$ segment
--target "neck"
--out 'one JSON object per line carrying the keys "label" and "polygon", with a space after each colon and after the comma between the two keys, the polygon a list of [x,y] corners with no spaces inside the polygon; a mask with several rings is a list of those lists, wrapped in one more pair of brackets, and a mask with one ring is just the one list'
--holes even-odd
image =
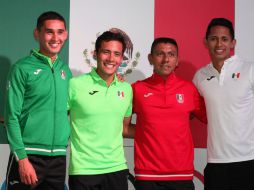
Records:
{"label": "neck", "polygon": [[114,73],[113,75],[109,75],[105,74],[102,73],[97,70],[96,69],[97,74],[106,82],[107,86],[111,86],[110,85],[114,80]]}
{"label": "neck", "polygon": [[50,58],[51,60],[52,65],[53,64],[57,57],[57,55],[56,54],[50,55],[52,54],[46,54],[40,50],[39,49],[39,53]]}
{"label": "neck", "polygon": [[50,57],[51,61],[52,65],[56,59],[56,56],[52,57]]}
{"label": "neck", "polygon": [[225,61],[219,61],[221,62],[212,62],[214,68],[220,73],[221,71],[222,66],[223,68],[224,62]]}

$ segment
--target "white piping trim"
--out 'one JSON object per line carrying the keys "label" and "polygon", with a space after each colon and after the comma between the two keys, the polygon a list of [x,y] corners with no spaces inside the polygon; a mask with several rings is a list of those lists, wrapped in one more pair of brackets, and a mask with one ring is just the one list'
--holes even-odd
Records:
{"label": "white piping trim", "polygon": [[66,150],[64,149],[54,149],[53,152],[66,152]]}
{"label": "white piping trim", "polygon": [[6,189],[8,189],[9,181],[8,182],[10,171],[11,170],[14,158],[14,154],[13,154],[10,159],[9,167],[7,172],[6,179]]}
{"label": "white piping trim", "polygon": [[25,150],[36,151],[47,152],[51,153],[49,152],[66,152],[66,150],[64,149],[58,149],[50,150],[38,148],[25,148]]}
{"label": "white piping trim", "polygon": [[164,178],[169,177],[190,177],[194,175],[192,174],[182,174],[168,175],[156,175],[142,174],[135,174],[135,176],[146,177],[166,177]]}

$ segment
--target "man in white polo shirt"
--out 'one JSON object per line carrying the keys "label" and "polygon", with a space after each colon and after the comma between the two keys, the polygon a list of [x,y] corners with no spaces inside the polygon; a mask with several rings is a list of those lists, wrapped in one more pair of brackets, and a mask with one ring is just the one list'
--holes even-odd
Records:
{"label": "man in white polo shirt", "polygon": [[193,80],[201,95],[204,97],[206,105],[208,122],[208,141],[207,145],[208,159],[208,163],[204,171],[205,179],[205,190],[254,190],[254,184],[253,180],[254,172],[254,82],[254,65],[244,61],[235,55],[231,57],[231,53],[235,46],[236,42],[234,35],[234,31],[232,23],[228,20],[223,18],[214,18],[209,24],[207,29],[205,43],[211,58],[211,63],[200,69],[195,75]]}

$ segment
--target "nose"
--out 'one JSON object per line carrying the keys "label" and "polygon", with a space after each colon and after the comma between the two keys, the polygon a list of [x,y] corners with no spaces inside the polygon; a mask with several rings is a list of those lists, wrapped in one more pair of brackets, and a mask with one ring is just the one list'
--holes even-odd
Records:
{"label": "nose", "polygon": [[108,58],[111,63],[114,59],[114,55],[111,51],[111,53],[109,53],[109,57]]}
{"label": "nose", "polygon": [[217,46],[221,46],[222,42],[222,39],[218,39],[216,44]]}
{"label": "nose", "polygon": [[58,34],[57,33],[53,33],[52,38],[52,39],[56,41],[58,38]]}
{"label": "nose", "polygon": [[162,57],[164,58],[163,61],[167,63],[169,61],[170,55],[166,54]]}

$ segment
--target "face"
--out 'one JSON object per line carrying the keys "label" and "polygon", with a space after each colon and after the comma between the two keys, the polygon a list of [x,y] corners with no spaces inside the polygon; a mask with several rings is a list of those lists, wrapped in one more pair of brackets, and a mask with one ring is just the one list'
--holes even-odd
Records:
{"label": "face", "polygon": [[233,39],[232,38],[230,34],[230,30],[226,27],[222,26],[215,26],[211,28],[208,38],[205,43],[206,43],[206,47],[208,48],[210,56],[214,64],[215,63],[223,62],[231,56],[230,52],[235,46],[236,41]]}
{"label": "face", "polygon": [[34,35],[36,40],[38,40],[40,48],[40,53],[54,59],[56,56],[60,51],[66,39],[68,34],[65,28],[64,22],[63,22],[59,20],[46,20],[40,30],[36,29],[35,28]]}
{"label": "face", "polygon": [[170,43],[159,43],[154,49],[152,54],[149,54],[148,57],[150,64],[152,64],[154,68],[153,68],[155,73],[159,75],[165,79],[173,72],[178,64],[178,56],[177,47],[174,45]]}
{"label": "face", "polygon": [[106,81],[108,81],[112,82],[114,78],[114,74],[118,71],[117,70],[123,59],[122,49],[123,47],[121,42],[117,41],[111,41],[105,42],[107,41],[102,41],[101,46],[96,54],[97,60],[97,72],[101,77],[103,79]]}

